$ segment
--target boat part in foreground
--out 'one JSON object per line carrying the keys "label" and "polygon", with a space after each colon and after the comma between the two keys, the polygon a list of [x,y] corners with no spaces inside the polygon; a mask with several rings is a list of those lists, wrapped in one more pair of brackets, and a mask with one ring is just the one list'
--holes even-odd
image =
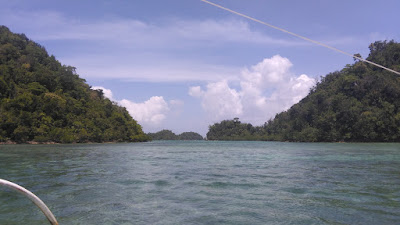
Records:
{"label": "boat part in foreground", "polygon": [[0,186],[4,186],[9,188],[22,194],[29,198],[34,204],[40,208],[40,209],[44,214],[52,225],[58,225],[58,223],[56,219],[52,213],[49,209],[44,203],[44,202],[31,192],[23,187],[9,181],[2,179],[0,179]]}

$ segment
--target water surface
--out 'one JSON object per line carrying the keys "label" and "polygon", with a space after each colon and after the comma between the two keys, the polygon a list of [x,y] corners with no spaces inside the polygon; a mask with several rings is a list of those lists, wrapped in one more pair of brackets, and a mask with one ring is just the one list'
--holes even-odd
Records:
{"label": "water surface", "polygon": [[[20,184],[35,193],[47,204],[61,224],[400,224],[400,144],[296,143],[258,142],[159,141],[148,143],[61,145],[16,145],[0,146],[0,177]],[[39,210],[28,200],[18,194],[0,187],[0,224],[46,224],[46,220]]]}

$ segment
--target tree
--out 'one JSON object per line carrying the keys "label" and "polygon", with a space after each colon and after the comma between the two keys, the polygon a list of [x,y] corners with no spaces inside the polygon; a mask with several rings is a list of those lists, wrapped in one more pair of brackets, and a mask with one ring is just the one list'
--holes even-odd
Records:
{"label": "tree", "polygon": [[[348,65],[340,71],[330,73],[321,79],[306,97],[286,111],[278,114],[262,126],[253,128],[240,125],[235,127],[236,119],[229,121],[223,121],[210,126],[206,137],[211,140],[259,140],[325,142],[348,141],[379,142],[400,142],[400,79],[397,75],[357,60],[353,65]],[[370,45],[370,53],[366,60],[374,62],[395,70],[400,71],[400,44],[393,41],[379,41]],[[355,57],[361,58],[360,54],[355,54]]]}
{"label": "tree", "polygon": [[49,56],[44,47],[27,39],[25,35],[14,34],[5,27],[0,25],[0,142],[9,140],[21,143],[32,141],[46,142],[48,141],[65,143],[82,142],[127,141],[145,141],[149,140],[142,130],[141,126],[130,116],[126,109],[119,106],[104,97],[102,92],[91,90],[89,85],[76,73],[76,68],[71,66],[64,66],[56,60],[54,56]]}
{"label": "tree", "polygon": [[358,61],[363,58],[362,57],[359,53],[354,54],[354,58],[353,56],[354,61]]}

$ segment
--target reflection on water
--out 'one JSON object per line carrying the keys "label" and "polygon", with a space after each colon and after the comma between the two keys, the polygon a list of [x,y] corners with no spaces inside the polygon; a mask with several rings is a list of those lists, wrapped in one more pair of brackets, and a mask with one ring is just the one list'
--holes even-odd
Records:
{"label": "reflection on water", "polygon": [[[398,224],[400,220],[400,144],[318,144],[263,142],[209,142],[165,141],[160,142],[125,144],[45,145],[20,145],[0,146],[0,177],[22,185],[38,195],[51,209],[61,224],[325,224]],[[46,224],[46,219],[30,201],[11,191],[0,187],[0,224]]]}

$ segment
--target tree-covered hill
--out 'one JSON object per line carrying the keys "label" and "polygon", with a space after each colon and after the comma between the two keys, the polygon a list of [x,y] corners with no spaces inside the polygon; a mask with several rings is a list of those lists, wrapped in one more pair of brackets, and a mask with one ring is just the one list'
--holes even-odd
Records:
{"label": "tree-covered hill", "polygon": [[161,130],[161,131],[154,133],[147,133],[148,136],[153,140],[177,140],[179,139],[177,135],[170,130]]}
{"label": "tree-covered hill", "polygon": [[181,140],[203,140],[204,138],[199,134],[195,132],[184,132],[178,135],[180,141]]}
{"label": "tree-covered hill", "polygon": [[[252,138],[247,139],[286,141],[325,142],[347,141],[352,142],[400,142],[400,76],[358,60],[352,65],[348,65],[340,71],[331,73],[322,78],[315,86],[306,97],[286,111],[278,114],[262,126],[258,127],[249,126],[245,131],[241,131],[240,136],[233,132],[238,130],[238,126],[233,128],[229,126],[221,126],[222,123],[229,124],[229,120],[211,126],[206,138],[221,140],[236,139],[236,135],[242,139],[247,136]],[[370,53],[367,60],[377,63],[400,72],[400,44],[393,41],[385,42],[376,42],[370,45]],[[219,131],[215,134],[216,127]]]}
{"label": "tree-covered hill", "polygon": [[203,138],[200,134],[193,132],[184,132],[178,135],[177,135],[170,130],[161,130],[161,131],[154,133],[148,133],[147,135],[153,140],[203,140]]}
{"label": "tree-covered hill", "polygon": [[128,113],[126,109],[119,106],[104,97],[102,91],[96,90],[91,90],[89,85],[76,74],[74,67],[62,65],[54,56],[49,56],[44,47],[30,40],[23,34],[13,34],[6,26],[0,26],[0,142],[9,141],[24,143],[30,141],[67,143],[82,142],[147,141],[148,137],[144,134],[141,127]]}
{"label": "tree-covered hill", "polygon": [[253,127],[253,125],[248,123],[243,123],[239,121],[239,118],[235,118],[234,120],[224,120],[219,123],[215,123],[215,124],[210,126],[207,135],[207,140],[257,140],[261,138],[257,136],[256,135],[257,127]]}

